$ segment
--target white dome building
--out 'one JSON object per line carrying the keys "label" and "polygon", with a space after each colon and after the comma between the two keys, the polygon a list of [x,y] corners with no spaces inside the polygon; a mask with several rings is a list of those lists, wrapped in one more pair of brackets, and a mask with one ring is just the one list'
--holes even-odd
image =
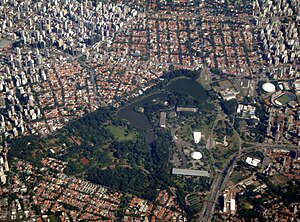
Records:
{"label": "white dome building", "polygon": [[200,160],[202,158],[202,154],[200,152],[196,151],[194,152],[192,152],[191,157],[195,160]]}
{"label": "white dome building", "polygon": [[264,83],[262,86],[262,88],[265,92],[270,93],[277,91],[276,90],[275,85],[271,83]]}

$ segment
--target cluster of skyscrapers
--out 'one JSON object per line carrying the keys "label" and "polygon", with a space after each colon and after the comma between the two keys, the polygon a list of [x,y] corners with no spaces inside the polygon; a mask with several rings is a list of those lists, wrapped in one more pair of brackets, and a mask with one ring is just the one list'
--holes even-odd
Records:
{"label": "cluster of skyscrapers", "polygon": [[[122,28],[127,22],[137,16],[139,11],[144,10],[137,6],[131,7],[122,3],[100,2],[96,5],[94,1],[85,0],[85,1],[56,0],[36,2],[31,0],[27,1],[14,1],[0,0],[0,7],[0,111],[0,133],[5,141],[7,137],[12,138],[31,130],[29,122],[35,122],[43,117],[43,112],[37,99],[36,88],[35,84],[46,82],[53,74],[49,75],[49,71],[58,56],[63,64],[67,55],[78,56],[84,55],[88,57],[90,52],[87,50],[98,44],[113,39],[116,32]],[[44,93],[50,89],[47,89],[39,86]]]}
{"label": "cluster of skyscrapers", "polygon": [[300,2],[297,0],[290,0],[292,1],[283,0],[259,1],[253,1],[253,12],[255,16],[256,22],[260,29],[260,35],[259,35],[263,52],[263,56],[266,64],[277,68],[277,71],[271,73],[274,79],[288,79],[298,77],[300,76],[299,67],[298,67],[300,56],[300,43],[299,41],[300,31],[299,27],[300,23]]}

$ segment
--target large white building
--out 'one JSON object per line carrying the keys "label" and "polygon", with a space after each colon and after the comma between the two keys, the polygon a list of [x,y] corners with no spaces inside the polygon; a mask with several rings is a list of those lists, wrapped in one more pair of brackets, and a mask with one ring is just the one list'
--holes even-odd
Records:
{"label": "large white building", "polygon": [[202,136],[201,132],[193,132],[194,141],[197,145],[201,140],[201,134]]}
{"label": "large white building", "polygon": [[195,160],[200,160],[202,158],[202,154],[200,152],[196,151],[194,151],[193,153],[192,151],[191,157]]}
{"label": "large white building", "polygon": [[247,157],[246,159],[246,163],[248,163],[248,164],[256,167],[261,161],[261,160],[255,158]]}
{"label": "large white building", "polygon": [[277,91],[276,90],[275,85],[271,83],[267,82],[268,83],[264,83],[262,86],[262,88],[265,92],[270,93]]}

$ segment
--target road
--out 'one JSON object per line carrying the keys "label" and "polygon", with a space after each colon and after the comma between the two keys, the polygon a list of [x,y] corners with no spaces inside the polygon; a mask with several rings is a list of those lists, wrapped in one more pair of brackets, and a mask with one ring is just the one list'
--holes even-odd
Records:
{"label": "road", "polygon": [[204,203],[203,206],[202,211],[198,217],[196,221],[199,222],[208,222],[212,219],[215,207],[215,203],[217,202],[217,199],[229,178],[229,177],[233,170],[237,159],[240,154],[240,151],[235,154],[224,164],[223,171],[216,176],[212,184],[211,188],[210,195]]}
{"label": "road", "polygon": [[[224,165],[222,172],[217,175],[214,180],[211,186],[210,194],[207,199],[203,204],[202,210],[195,221],[200,222],[208,222],[212,220],[216,202],[218,197],[221,193],[221,192],[225,187],[226,183],[228,180],[236,165],[236,162],[242,154],[242,153],[246,153],[255,150],[260,150],[263,148],[270,149],[285,149],[289,150],[294,149],[299,150],[299,146],[289,145],[268,144],[254,143],[247,143],[252,145],[244,149],[241,148],[242,141],[237,131],[235,129],[234,131],[238,137],[238,151],[234,154],[231,157]],[[234,129],[231,123],[227,121],[230,126]]]}
{"label": "road", "polygon": [[242,148],[241,146],[242,142],[240,137],[238,133],[234,128],[230,122],[228,122],[229,124],[237,135],[238,137],[238,151],[234,154],[225,163],[223,169],[215,178],[211,186],[210,194],[206,201],[203,204],[202,210],[196,220],[198,222],[208,222],[212,219],[215,207],[215,203],[217,202],[217,199],[224,187],[230,176],[233,171],[237,159],[238,159],[242,152]]}

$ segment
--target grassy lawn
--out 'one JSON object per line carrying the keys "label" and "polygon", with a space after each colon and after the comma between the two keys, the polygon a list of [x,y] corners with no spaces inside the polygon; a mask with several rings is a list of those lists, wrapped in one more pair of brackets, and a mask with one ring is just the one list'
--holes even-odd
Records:
{"label": "grassy lawn", "polygon": [[52,215],[49,216],[49,218],[50,222],[58,222],[59,220],[55,217],[56,216],[52,214]]}
{"label": "grassy lawn", "polygon": [[223,144],[224,138],[226,135],[226,141],[228,142],[228,146],[224,146],[220,144],[216,144],[215,150],[214,148],[213,150],[213,154],[214,152],[215,156],[218,156],[217,160],[221,160],[219,158],[223,159],[225,158],[226,159],[231,155],[238,150],[238,139],[239,139],[237,134],[233,133],[232,134],[231,136],[227,134],[226,126],[223,121],[219,121],[214,131],[214,138],[215,142],[218,142]]}
{"label": "grassy lawn", "polygon": [[126,126],[118,126],[111,125],[104,127],[111,132],[113,134],[114,138],[118,140],[118,141],[122,141],[131,140],[135,139],[136,135],[136,133],[131,131],[128,131]]}
{"label": "grassy lawn", "polygon": [[203,121],[202,121],[199,119],[198,119],[193,122],[195,122],[194,126],[195,125],[194,131],[199,131],[203,134],[201,135],[205,137],[203,138],[208,138],[208,136],[209,136],[212,125],[212,123],[207,124]]}
{"label": "grassy lawn", "polygon": [[274,185],[279,186],[286,184],[288,182],[288,178],[287,178],[284,176],[279,174],[275,174],[277,175],[272,176],[271,180]]}
{"label": "grassy lawn", "polygon": [[241,200],[241,204],[242,208],[247,209],[253,209],[253,205],[252,205],[248,202],[243,200],[242,202]]}
{"label": "grassy lawn", "polygon": [[191,141],[193,138],[192,130],[189,124],[187,122],[186,124],[179,128],[176,133],[179,137],[186,141]]}
{"label": "grassy lawn", "polygon": [[237,172],[234,172],[232,176],[231,177],[231,181],[236,184],[237,183],[243,180],[244,178],[244,177],[241,173]]}
{"label": "grassy lawn", "polygon": [[224,161],[217,161],[216,160],[215,165],[218,169],[222,170],[224,165]]}
{"label": "grassy lawn", "polygon": [[292,100],[290,96],[286,95],[283,95],[277,99],[280,103],[284,105],[285,104],[291,101]]}
{"label": "grassy lawn", "polygon": [[178,179],[176,179],[174,180],[176,187],[184,188],[186,186],[185,182]]}
{"label": "grassy lawn", "polygon": [[[215,163],[219,162],[223,162],[223,163],[232,155],[239,150],[236,144],[234,143],[237,143],[236,140],[235,136],[231,136],[233,137],[227,137],[227,142],[229,142],[229,146],[226,147],[218,144],[211,150],[212,152],[213,162]],[[220,138],[218,139],[222,141]],[[214,140],[217,141],[219,140]]]}
{"label": "grassy lawn", "polygon": [[232,137],[230,138],[229,136],[228,140],[232,143],[232,145],[237,148],[235,149],[238,149],[239,142],[239,138],[237,134],[234,133]]}
{"label": "grassy lawn", "polygon": [[200,76],[197,80],[200,84],[202,84],[205,89],[210,90],[211,88],[210,84],[211,80],[211,75],[210,71],[206,68],[203,68],[203,70]]}
{"label": "grassy lawn", "polygon": [[49,146],[47,147],[52,146],[57,146],[59,143],[60,142],[58,138],[50,138],[46,140],[46,146]]}
{"label": "grassy lawn", "polygon": [[[195,116],[186,120],[184,126],[181,127],[177,132],[179,136],[187,138],[193,141],[193,132],[200,132],[202,133],[202,137],[201,140],[204,141],[208,138],[208,136],[210,133],[211,128],[213,124],[213,120],[211,121],[207,121],[207,116],[199,115],[195,115]],[[211,115],[214,115],[213,111]]]}

